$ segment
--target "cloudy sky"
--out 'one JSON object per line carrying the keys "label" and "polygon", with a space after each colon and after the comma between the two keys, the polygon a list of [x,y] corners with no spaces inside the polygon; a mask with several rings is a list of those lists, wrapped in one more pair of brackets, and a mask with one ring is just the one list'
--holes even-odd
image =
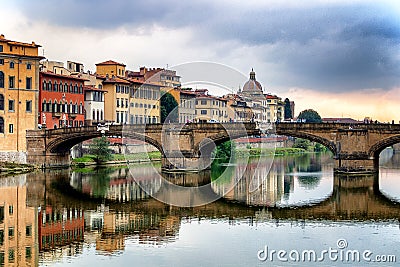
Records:
{"label": "cloudy sky", "polygon": [[15,0],[2,3],[1,32],[9,39],[28,42],[35,41],[43,46],[44,54],[48,59],[62,61],[71,60],[84,63],[86,69],[95,70],[95,63],[110,59],[125,63],[129,69],[136,70],[139,66],[154,67],[169,67],[183,63],[205,61],[226,65],[247,75],[253,67],[265,91],[296,101],[296,114],[307,108],[314,108],[324,117],[352,117],[359,120],[367,116],[384,121],[400,121],[400,2],[396,0],[388,1],[353,1],[349,0],[281,1],[234,0],[210,1],[148,0],[144,1],[68,0]]}

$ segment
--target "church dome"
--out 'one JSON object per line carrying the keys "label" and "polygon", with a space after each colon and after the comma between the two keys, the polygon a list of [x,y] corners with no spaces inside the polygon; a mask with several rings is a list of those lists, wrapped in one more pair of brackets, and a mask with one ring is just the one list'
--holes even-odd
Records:
{"label": "church dome", "polygon": [[257,81],[255,77],[255,73],[252,68],[252,70],[250,73],[250,79],[245,83],[243,87],[242,92],[247,92],[252,93],[256,92],[258,93],[262,93],[262,88],[261,84]]}

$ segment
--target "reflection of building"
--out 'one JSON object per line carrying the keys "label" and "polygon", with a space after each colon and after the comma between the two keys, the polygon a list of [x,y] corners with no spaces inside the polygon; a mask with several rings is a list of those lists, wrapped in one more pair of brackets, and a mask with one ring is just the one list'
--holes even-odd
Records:
{"label": "reflection of building", "polygon": [[270,167],[273,163],[271,159],[264,158],[259,161],[257,159],[244,162],[238,161],[234,171],[233,177],[227,183],[221,183],[217,180],[211,184],[215,192],[229,199],[233,199],[250,205],[273,205],[281,200],[284,190],[284,174],[283,169],[280,170],[272,166],[271,170]]}
{"label": "reflection of building", "polygon": [[175,240],[179,230],[180,220],[178,216],[170,216],[162,217],[156,213],[146,213],[124,212],[121,211],[117,212],[104,212],[104,224],[101,235],[96,239],[96,250],[102,251],[108,253],[118,252],[124,250],[125,246],[125,236],[130,234],[131,238],[136,236],[139,240],[139,243],[147,243],[158,244],[164,242],[169,242]]}
{"label": "reflection of building", "polygon": [[76,242],[82,242],[84,233],[84,221],[83,210],[62,208],[64,209],[53,209],[50,205],[39,211],[38,220],[38,235],[39,251],[47,250],[67,245]]}
{"label": "reflection of building", "polygon": [[6,178],[2,178],[0,190],[0,264],[8,266],[35,266],[37,261],[37,249],[36,245],[37,229],[37,222],[36,209],[33,207],[26,207],[27,195],[27,188],[25,184],[25,175]]}

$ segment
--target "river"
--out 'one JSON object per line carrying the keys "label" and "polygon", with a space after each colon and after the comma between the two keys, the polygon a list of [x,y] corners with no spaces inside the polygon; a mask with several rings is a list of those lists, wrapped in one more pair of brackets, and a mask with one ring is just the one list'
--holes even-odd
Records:
{"label": "river", "polygon": [[216,163],[211,170],[199,173],[159,174],[160,166],[156,163],[145,163],[122,167],[92,170],[88,169],[47,171],[0,178],[0,260],[4,265],[27,266],[309,266],[395,266],[400,259],[399,245],[400,229],[400,156],[388,149],[381,153],[380,174],[357,177],[333,175],[334,162],[330,154],[309,154],[245,160],[239,159],[230,164]]}

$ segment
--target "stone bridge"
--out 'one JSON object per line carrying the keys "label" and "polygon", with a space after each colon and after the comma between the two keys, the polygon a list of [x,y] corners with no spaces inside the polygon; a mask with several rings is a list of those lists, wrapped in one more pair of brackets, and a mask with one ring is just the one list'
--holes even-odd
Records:
{"label": "stone bridge", "polygon": [[397,143],[400,143],[400,124],[353,124],[331,123],[281,123],[276,126],[276,134],[301,138],[320,143],[330,149],[334,155],[336,162],[335,170],[344,172],[355,171],[377,171],[379,167],[379,155],[382,150]]}
{"label": "stone bridge", "polygon": [[133,140],[140,140],[150,144],[157,148],[162,153],[162,165],[164,169],[202,170],[208,168],[212,160],[211,153],[216,145],[232,139],[249,136],[260,135],[260,132],[255,123],[192,123],[188,124],[157,124],[135,125],[112,125],[103,133],[95,126],[68,128],[35,130],[27,131],[27,159],[28,163],[44,167],[53,167],[70,165],[70,155],[69,150],[75,145],[83,141],[102,136],[101,135],[122,137],[123,143],[128,144]]}
{"label": "stone bridge", "polygon": [[[127,144],[134,139],[144,141],[156,147],[162,153],[162,165],[164,169],[197,170],[207,169],[211,162],[211,153],[216,145],[235,138],[260,135],[260,131],[255,123],[191,123],[186,125],[180,124],[116,125],[110,126],[104,134],[94,126],[85,127],[35,130],[27,131],[27,159],[28,163],[46,167],[53,167],[65,165],[69,165],[70,161],[69,151],[71,147],[83,141],[104,135],[123,137],[123,143]],[[379,154],[385,148],[400,142],[400,124],[352,124],[330,123],[279,123],[270,128],[267,132],[307,139],[322,144],[331,150],[336,160],[335,171],[351,172],[356,171],[368,172],[378,170]]]}

